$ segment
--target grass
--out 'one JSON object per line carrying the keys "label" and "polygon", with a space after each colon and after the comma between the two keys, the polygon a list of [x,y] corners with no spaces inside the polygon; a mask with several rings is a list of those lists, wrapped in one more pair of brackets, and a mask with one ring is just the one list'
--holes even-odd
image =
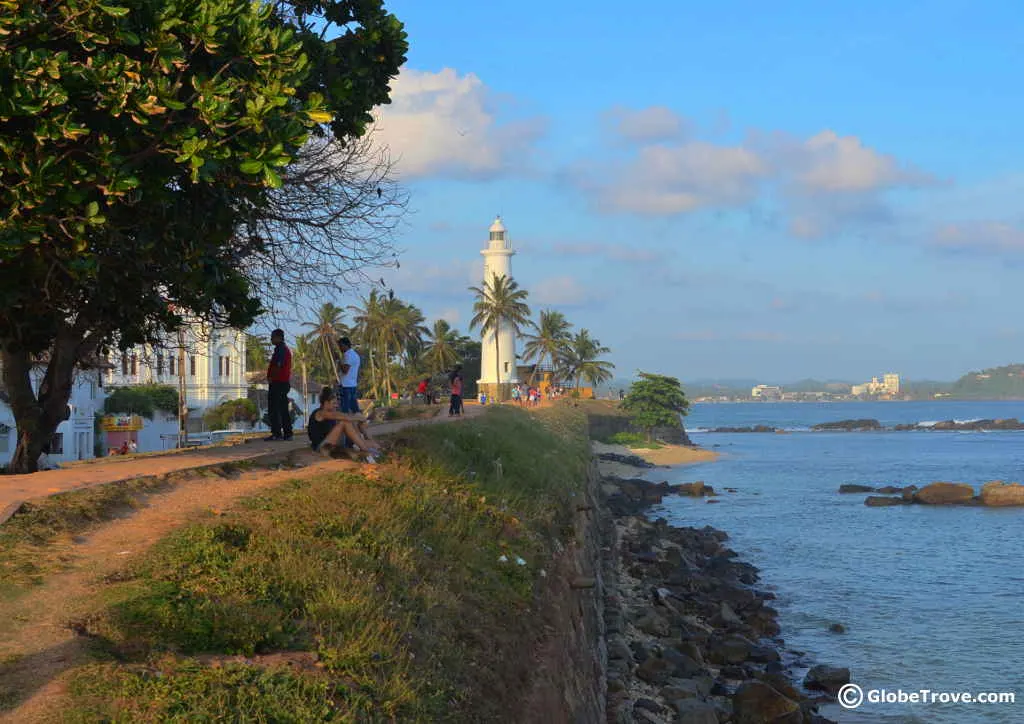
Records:
{"label": "grass", "polygon": [[25,503],[17,513],[0,527],[0,596],[9,597],[23,592],[25,588],[41,583],[46,576],[65,569],[73,538],[143,505],[150,495],[171,489],[182,479],[199,475],[222,476],[233,475],[248,466],[244,463],[228,463],[201,471],[191,470],[165,475],[133,479],[54,495],[32,503]]}
{"label": "grass", "polygon": [[434,417],[440,414],[443,406],[439,404],[435,405],[412,404],[410,405],[399,405],[387,407],[383,410],[383,419],[387,421],[394,421],[408,419],[425,418]]}
{"label": "grass", "polygon": [[623,445],[631,448],[640,449],[659,449],[663,447],[663,444],[656,441],[648,441],[642,433],[618,432],[608,437],[604,442],[611,444]]}
{"label": "grass", "polygon": [[[103,594],[106,603],[82,625],[95,643],[97,661],[74,674],[61,718],[68,721],[462,722],[506,720],[521,699],[540,622],[531,612],[542,570],[570,529],[572,500],[582,492],[589,460],[585,418],[578,410],[563,406],[530,414],[511,408],[494,408],[480,418],[449,425],[424,426],[400,432],[397,463],[366,471],[297,478],[220,515],[210,515],[165,538]],[[287,666],[287,658],[312,651],[316,666]],[[235,654],[250,657],[277,656],[248,664],[224,659]]]}

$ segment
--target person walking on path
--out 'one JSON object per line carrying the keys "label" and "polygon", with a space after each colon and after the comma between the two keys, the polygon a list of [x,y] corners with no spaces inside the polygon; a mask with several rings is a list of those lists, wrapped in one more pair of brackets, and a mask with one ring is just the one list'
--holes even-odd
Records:
{"label": "person walking on path", "polygon": [[291,440],[293,436],[291,418],[289,414],[289,399],[292,353],[285,343],[283,330],[275,329],[271,334],[271,339],[274,349],[267,371],[268,389],[268,412],[271,435],[265,440]]}
{"label": "person walking on path", "polygon": [[462,415],[462,403],[463,381],[460,366],[456,366],[453,370],[449,378],[451,392],[450,395],[450,401],[449,416]]}
{"label": "person walking on path", "polygon": [[341,337],[338,342],[339,348],[343,354],[340,367],[341,376],[340,385],[341,390],[340,409],[341,413],[354,414],[359,414],[357,386],[361,360],[359,354],[354,350],[348,337]]}
{"label": "person walking on path", "polygon": [[423,378],[418,385],[416,394],[423,399],[424,404],[429,405],[431,402],[429,391],[429,378]]}

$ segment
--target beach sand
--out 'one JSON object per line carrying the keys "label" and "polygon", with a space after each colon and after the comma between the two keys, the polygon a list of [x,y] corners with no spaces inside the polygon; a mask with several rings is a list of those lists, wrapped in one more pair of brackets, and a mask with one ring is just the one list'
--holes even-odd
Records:
{"label": "beach sand", "polygon": [[[658,449],[630,448],[626,446],[609,444],[593,441],[592,446],[594,453],[613,453],[621,455],[634,455],[659,466],[673,466],[712,462],[718,458],[718,452],[679,445],[665,445]],[[617,462],[598,460],[600,474],[628,478],[640,475],[645,469],[632,466]]]}

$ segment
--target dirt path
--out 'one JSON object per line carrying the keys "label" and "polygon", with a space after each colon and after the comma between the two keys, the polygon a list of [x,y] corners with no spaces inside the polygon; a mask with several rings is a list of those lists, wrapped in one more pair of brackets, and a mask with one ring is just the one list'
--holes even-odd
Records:
{"label": "dirt path", "polygon": [[[14,709],[0,711],[0,722],[18,723],[50,721],[64,692],[64,673],[88,661],[84,640],[74,632],[73,623],[95,609],[106,577],[124,567],[167,534],[187,523],[201,512],[227,509],[239,499],[301,475],[364,469],[361,464],[343,460],[325,460],[308,450],[297,452],[292,458],[302,469],[262,470],[244,473],[233,479],[201,477],[183,480],[168,492],[150,495],[145,507],[124,518],[104,524],[85,536],[78,536],[70,550],[70,570],[50,577],[42,585],[10,602],[0,602],[0,707],[11,701],[21,701]],[[425,420],[405,421],[379,426],[373,430],[377,437],[411,425],[450,421],[446,416]]]}

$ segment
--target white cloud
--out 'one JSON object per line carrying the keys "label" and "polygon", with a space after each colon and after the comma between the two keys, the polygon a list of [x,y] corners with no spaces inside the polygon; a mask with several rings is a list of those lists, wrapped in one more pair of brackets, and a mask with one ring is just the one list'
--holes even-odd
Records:
{"label": "white cloud", "polygon": [[751,201],[756,192],[758,179],[768,171],[760,158],[746,148],[720,146],[700,141],[693,141],[674,146],[662,144],[642,147],[634,159],[622,166],[609,168],[577,168],[574,173],[577,185],[595,194],[602,210],[618,210],[658,216],[674,215],[708,207],[736,206]]}
{"label": "white cloud", "polygon": [[684,118],[667,107],[654,106],[638,110],[617,106],[604,114],[604,119],[611,132],[625,140],[646,142],[672,140],[678,138],[684,133],[687,124]]}
{"label": "white cloud", "polygon": [[460,310],[453,308],[446,308],[439,314],[439,318],[449,323],[453,328],[457,326],[461,320],[462,316]]}
{"label": "white cloud", "polygon": [[933,177],[869,147],[856,136],[841,136],[827,129],[802,140],[786,133],[749,132],[745,140],[730,146],[690,137],[662,143],[669,131],[680,137],[686,121],[663,107],[630,112],[617,107],[604,115],[616,121],[619,134],[641,142],[626,160],[604,163],[584,162],[569,170],[569,179],[592,198],[600,212],[627,212],[651,216],[673,216],[705,209],[736,209],[751,206],[754,202],[768,197],[778,206],[793,236],[814,238],[867,224],[892,222],[895,217],[884,196],[895,188],[914,188],[936,183]]}
{"label": "white cloud", "polygon": [[662,261],[669,255],[665,252],[621,244],[615,244],[596,242],[584,242],[580,243],[556,243],[551,248],[551,252],[558,256],[567,257],[587,257],[602,256],[612,261],[641,264]]}
{"label": "white cloud", "polygon": [[531,285],[529,303],[539,306],[551,305],[558,306],[578,306],[584,304],[590,300],[591,296],[587,289],[572,276],[561,276],[544,279]]}
{"label": "white cloud", "polygon": [[936,247],[952,251],[978,251],[996,253],[1024,253],[1024,229],[1010,224],[992,221],[973,221],[946,224],[936,231],[930,241]]}
{"label": "white cloud", "polygon": [[390,149],[399,174],[404,177],[441,176],[468,178],[491,178],[516,167],[524,167],[534,144],[545,133],[546,121],[540,117],[506,121],[499,120],[499,109],[486,85],[474,74],[459,75],[455,69],[446,68],[436,73],[416,70],[405,67],[392,83],[391,104],[379,108],[375,130],[380,141]]}

